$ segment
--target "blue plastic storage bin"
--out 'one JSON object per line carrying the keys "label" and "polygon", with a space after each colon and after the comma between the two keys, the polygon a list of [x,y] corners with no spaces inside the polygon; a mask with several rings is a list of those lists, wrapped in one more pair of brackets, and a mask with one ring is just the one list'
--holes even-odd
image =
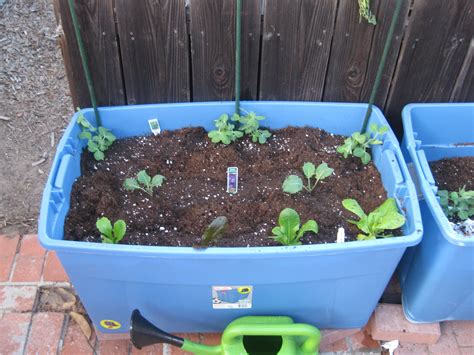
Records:
{"label": "blue plastic storage bin", "polygon": [[[71,188],[76,178],[80,176],[80,156],[85,144],[77,138],[80,130],[76,123],[76,113],[61,139],[43,195],[39,225],[39,239],[45,248],[55,250],[96,327],[105,332],[127,332],[132,311],[137,308],[152,322],[170,332],[220,332],[233,319],[247,315],[284,315],[292,317],[297,322],[309,323],[321,328],[356,328],[366,324],[391,276],[407,247],[415,245],[420,241],[422,229],[415,189],[405,163],[397,140],[392,131],[387,132],[384,144],[373,148],[373,157],[389,196],[395,197],[406,216],[407,222],[403,228],[404,236],[371,241],[289,247],[213,248],[198,250],[188,247],[158,247],[89,243],[63,240],[64,221],[69,207]],[[213,128],[213,120],[224,112],[232,113],[235,105],[231,102],[167,104],[100,108],[103,125],[111,129],[118,138],[149,134],[148,119],[158,118],[163,130],[171,130],[189,126],[201,126],[209,130]],[[274,129],[290,125],[319,127],[333,133],[348,135],[360,128],[367,104],[353,104],[284,102],[243,102],[242,108],[266,116],[265,124]],[[213,309],[212,286],[236,286],[252,286],[252,306],[247,309]],[[389,125],[380,110],[375,109],[370,120],[376,124]],[[87,118],[94,122],[93,110],[82,110]],[[115,329],[109,329],[105,320],[117,321]]]}
{"label": "blue plastic storage bin", "polygon": [[468,156],[474,156],[474,145],[457,145],[461,143],[474,143],[474,103],[465,104],[412,104],[405,107],[402,114],[404,129],[403,146],[407,161],[413,162],[422,195],[420,206],[423,222],[424,232],[422,241],[418,246],[408,249],[399,267],[403,307],[406,317],[413,322],[435,322],[447,320],[474,320],[474,238],[468,238],[457,234],[451,227],[440,205],[437,196],[437,187],[429,167],[429,162],[445,158]]}

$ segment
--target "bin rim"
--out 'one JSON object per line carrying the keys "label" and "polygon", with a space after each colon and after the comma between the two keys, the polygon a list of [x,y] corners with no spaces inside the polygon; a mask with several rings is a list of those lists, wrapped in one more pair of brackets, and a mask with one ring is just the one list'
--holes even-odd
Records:
{"label": "bin rim", "polygon": [[[201,249],[190,247],[148,246],[139,245],[98,243],[57,239],[49,235],[47,231],[47,223],[48,206],[52,183],[52,173],[49,174],[42,197],[38,225],[38,236],[40,243],[44,248],[61,252],[95,253],[102,254],[130,254],[148,256],[161,255],[195,257],[227,257],[247,255],[267,257],[278,254],[284,254],[289,257],[297,255],[328,254],[339,254],[345,251],[358,252],[364,252],[368,250],[379,250],[410,247],[416,245],[421,241],[423,230],[418,202],[414,200],[416,196],[415,188],[412,181],[400,150],[400,146],[391,128],[387,133],[395,147],[395,153],[399,159],[400,163],[399,167],[407,178],[405,183],[413,203],[413,232],[406,235],[395,237],[364,241],[351,241],[343,243],[335,243],[291,246],[239,247],[212,247]],[[255,106],[263,106],[268,104],[286,106],[339,106],[364,108],[369,105],[365,103],[309,102],[280,101],[243,101],[240,105],[251,104]],[[212,106],[221,103],[231,106],[233,101],[170,103],[158,104],[162,107],[191,106]],[[78,116],[76,111],[67,127],[57,147],[58,152],[64,147],[70,134],[74,127]],[[132,110],[138,106],[130,105],[122,106],[100,107],[99,112],[113,111],[119,109]],[[373,106],[373,114],[379,117],[386,126],[390,127],[379,107]],[[59,157],[55,154],[51,169],[57,165]],[[92,108],[80,109],[85,114],[89,112],[94,112]],[[139,107],[156,107],[157,104],[146,104]]]}
{"label": "bin rim", "polygon": [[[443,211],[435,193],[439,188],[435,185],[431,185],[427,179],[422,164],[429,166],[424,153],[420,156],[417,152],[424,152],[421,148],[422,142],[415,139],[415,132],[413,128],[412,113],[412,109],[424,108],[451,107],[454,105],[461,107],[472,107],[474,111],[474,103],[436,103],[422,104],[412,103],[405,106],[402,111],[402,121],[404,129],[404,135],[406,148],[414,165],[422,193],[428,207],[443,237],[451,244],[458,246],[474,247],[474,237],[466,237],[455,231]],[[421,158],[425,161],[420,161]]]}

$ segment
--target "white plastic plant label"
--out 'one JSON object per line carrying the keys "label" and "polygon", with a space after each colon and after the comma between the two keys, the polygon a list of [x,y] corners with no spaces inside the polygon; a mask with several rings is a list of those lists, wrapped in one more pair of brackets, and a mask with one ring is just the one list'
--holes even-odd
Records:
{"label": "white plastic plant label", "polygon": [[214,309],[248,309],[252,308],[252,304],[253,288],[252,286],[245,285],[243,286],[212,286],[212,301]]}
{"label": "white plastic plant label", "polygon": [[151,119],[147,121],[152,132],[155,136],[161,133],[161,129],[160,125],[158,121],[158,119]]}

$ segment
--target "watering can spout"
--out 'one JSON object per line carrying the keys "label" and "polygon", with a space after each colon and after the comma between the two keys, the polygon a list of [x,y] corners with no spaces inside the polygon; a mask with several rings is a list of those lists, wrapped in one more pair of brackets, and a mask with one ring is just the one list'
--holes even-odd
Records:
{"label": "watering can spout", "polygon": [[133,344],[137,349],[141,349],[143,347],[158,343],[165,343],[173,345],[181,348],[184,343],[184,339],[165,332],[154,325],[141,315],[140,311],[135,309],[132,313],[130,325],[130,332],[131,340]]}

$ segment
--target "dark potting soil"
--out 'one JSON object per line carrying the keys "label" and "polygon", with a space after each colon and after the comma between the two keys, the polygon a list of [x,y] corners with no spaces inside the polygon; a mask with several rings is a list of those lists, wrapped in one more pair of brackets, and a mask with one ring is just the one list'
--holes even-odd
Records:
{"label": "dark potting soil", "polygon": [[455,158],[451,158],[435,161],[430,163],[431,170],[436,183],[440,190],[457,191],[464,186],[466,190],[474,190],[474,157],[459,157]]}
{"label": "dark potting soil", "polygon": [[[90,153],[84,151],[81,158],[82,174],[74,184],[72,192],[70,209],[65,224],[65,239],[100,243],[100,236],[95,225],[97,218],[106,216],[113,221],[123,219],[127,224],[127,232],[121,244],[176,246],[192,246],[198,244],[203,231],[218,216],[226,216],[229,221],[229,227],[224,237],[213,245],[226,247],[247,246],[272,246],[280,245],[270,238],[272,228],[276,225],[280,211],[287,207],[293,208],[299,213],[303,223],[310,219],[315,219],[319,225],[319,234],[307,233],[302,240],[303,244],[331,243],[336,241],[336,236],[339,226],[346,230],[346,240],[355,240],[359,230],[346,219],[355,217],[342,207],[341,202],[344,198],[356,198],[366,212],[373,210],[387,198],[379,173],[372,162],[365,166],[356,158],[344,159],[335,149],[343,143],[344,137],[331,134],[319,129],[291,127],[273,131],[273,135],[265,145],[252,143],[247,137],[228,146],[211,143],[203,128],[187,128],[175,131],[164,131],[161,135],[138,137],[116,141],[106,153],[106,160],[96,162]],[[325,161],[335,172],[318,185],[312,193],[301,192],[294,196],[282,192],[282,182],[289,174],[298,174],[305,181],[302,171],[303,162],[313,162],[316,166]],[[124,179],[133,176],[143,168],[152,176],[158,173],[166,177],[163,186],[155,189],[152,197],[141,191],[127,192],[122,186]],[[227,167],[239,167],[239,191],[234,196],[226,192]]]}

